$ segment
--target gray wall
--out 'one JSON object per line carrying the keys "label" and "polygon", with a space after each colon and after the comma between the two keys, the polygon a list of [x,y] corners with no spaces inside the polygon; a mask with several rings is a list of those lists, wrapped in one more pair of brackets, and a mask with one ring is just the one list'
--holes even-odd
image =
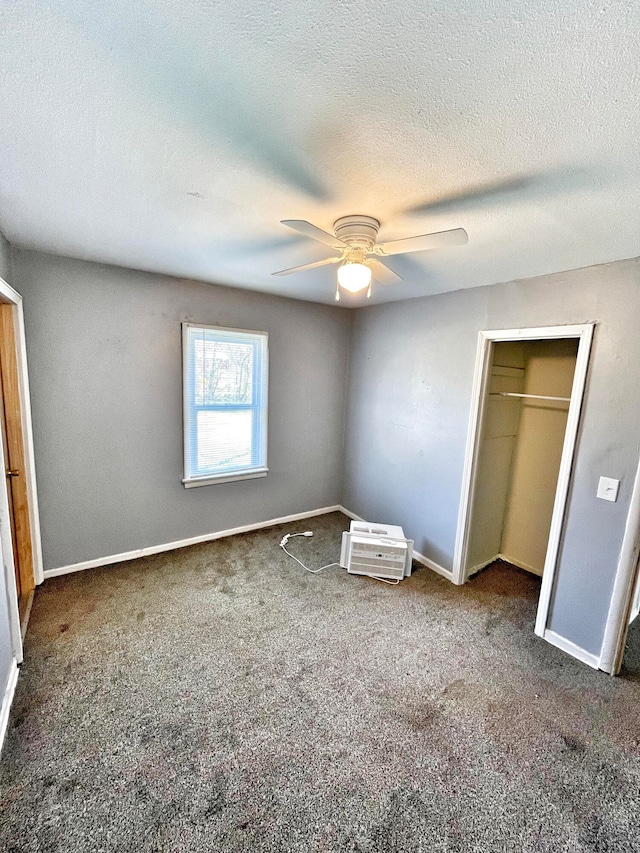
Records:
{"label": "gray wall", "polygon": [[10,272],[11,258],[11,252],[10,245],[2,233],[0,233],[0,277],[9,283],[11,276]]}
{"label": "gray wall", "polygon": [[[25,319],[45,568],[51,568],[187,538],[339,503],[341,498],[345,397],[351,315],[345,310],[24,251],[15,251],[15,285],[24,298]],[[263,479],[186,489],[182,485],[182,394],[180,322],[184,320],[269,332],[270,359],[268,476]]]}
{"label": "gray wall", "polygon": [[[549,627],[593,654],[599,654],[638,457],[640,430],[638,383],[640,375],[640,338],[636,329],[640,308],[640,262],[632,260],[544,277],[372,307],[358,311],[354,321],[348,402],[344,505],[369,520],[401,524],[421,552],[450,570],[452,566],[478,331],[492,329],[597,322],[568,509],[566,532],[561,551]],[[623,480],[617,504],[595,499],[599,475]]]}

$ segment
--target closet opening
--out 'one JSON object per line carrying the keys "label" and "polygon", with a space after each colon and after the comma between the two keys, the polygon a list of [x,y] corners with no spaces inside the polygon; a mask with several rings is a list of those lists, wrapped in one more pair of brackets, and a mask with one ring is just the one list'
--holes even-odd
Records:
{"label": "closet opening", "polygon": [[572,644],[547,630],[547,619],[563,523],[593,327],[586,326],[482,332],[480,336],[454,566],[454,582],[461,584],[481,570],[499,572],[508,579],[510,570],[540,577],[535,633],[573,654]]}
{"label": "closet opening", "polygon": [[495,561],[500,560],[541,577],[543,573],[577,355],[577,342],[574,338],[544,341],[497,342],[494,347],[479,453],[478,470],[471,516],[471,524],[465,571],[467,578]]}

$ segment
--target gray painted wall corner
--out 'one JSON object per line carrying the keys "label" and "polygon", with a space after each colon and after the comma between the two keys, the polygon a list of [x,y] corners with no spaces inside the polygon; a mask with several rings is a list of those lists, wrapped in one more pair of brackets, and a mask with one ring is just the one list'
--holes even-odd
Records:
{"label": "gray painted wall corner", "polygon": [[[640,345],[635,327],[640,305],[640,261],[631,260],[549,276],[368,308],[357,312],[351,361],[344,504],[365,518],[402,524],[418,550],[450,569],[454,550],[477,335],[480,330],[574,324],[597,321],[555,587],[549,627],[593,654],[599,655],[638,456],[640,425],[637,378],[640,373]],[[623,480],[618,503],[608,504],[595,497],[600,474]]]}

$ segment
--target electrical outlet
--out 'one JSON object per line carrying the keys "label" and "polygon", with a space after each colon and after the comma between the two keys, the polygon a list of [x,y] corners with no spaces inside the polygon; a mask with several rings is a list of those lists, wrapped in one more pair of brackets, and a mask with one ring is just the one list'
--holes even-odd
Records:
{"label": "electrical outlet", "polygon": [[599,482],[597,492],[597,497],[604,500],[615,502],[617,499],[620,482],[619,480],[601,476]]}

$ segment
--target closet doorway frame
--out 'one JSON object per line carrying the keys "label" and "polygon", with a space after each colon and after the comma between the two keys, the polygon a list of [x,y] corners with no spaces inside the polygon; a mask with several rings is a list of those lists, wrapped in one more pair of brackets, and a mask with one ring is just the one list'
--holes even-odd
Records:
{"label": "closet doorway frame", "polygon": [[570,339],[578,339],[578,348],[567,421],[542,580],[534,633],[573,653],[566,645],[574,645],[559,637],[548,636],[547,623],[565,517],[565,512],[586,385],[587,373],[595,323],[587,324],[483,331],[479,332],[461,493],[461,497],[453,564],[452,579],[455,584],[462,585],[468,580],[469,572],[466,567],[471,529],[471,519],[477,481],[481,440],[495,343],[506,341],[528,341]]}

